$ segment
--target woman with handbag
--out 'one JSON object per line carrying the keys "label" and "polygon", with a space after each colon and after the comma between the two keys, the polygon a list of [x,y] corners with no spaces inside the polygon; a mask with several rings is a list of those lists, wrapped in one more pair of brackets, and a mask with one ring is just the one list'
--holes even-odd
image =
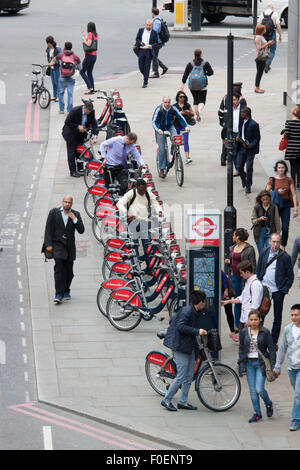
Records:
{"label": "woman with handbag", "polygon": [[258,249],[259,255],[263,249],[269,246],[268,242],[270,238],[272,233],[276,232],[280,233],[281,227],[279,214],[278,207],[274,204],[272,204],[271,195],[268,191],[263,190],[257,195],[256,200],[256,204],[253,209],[251,217],[254,240],[255,240]]}
{"label": "woman with handbag", "polygon": [[85,57],[82,64],[82,68],[80,74],[85,82],[87,86],[88,90],[85,94],[92,94],[95,92],[94,87],[93,69],[97,59],[98,39],[98,35],[96,31],[95,23],[89,22],[87,26],[87,36],[83,29],[82,33],[83,49],[85,53]]}
{"label": "woman with handbag", "polygon": [[[54,65],[48,65],[46,73],[48,75],[50,75],[53,89],[53,97],[51,101],[59,102],[58,94],[59,92],[59,88],[60,68],[58,63]],[[46,39],[47,46],[46,50],[47,60],[48,64],[50,64],[57,55],[61,52],[61,48],[57,46],[53,36],[48,36]]]}
{"label": "woman with handbag", "polygon": [[274,39],[267,42],[264,36],[265,32],[266,34],[266,29],[264,25],[258,24],[256,27],[254,41],[256,48],[256,55],[255,59],[256,65],[256,70],[257,70],[255,82],[255,90],[253,90],[257,93],[264,93],[264,90],[260,89],[260,82],[266,65],[266,61],[270,55],[268,49],[270,45],[274,44]]}
{"label": "woman with handbag", "polygon": [[291,176],[297,189],[300,189],[300,106],[296,105],[291,109],[292,119],[286,121],[285,126],[284,133],[287,140],[287,145],[284,159],[290,161],[291,169]]}
{"label": "woman with handbag", "polygon": [[[194,116],[194,112],[191,106],[188,102],[188,98],[184,91],[178,91],[176,98],[176,102],[173,106],[177,108],[188,124],[189,125],[195,125],[196,123]],[[192,162],[189,152],[190,152],[189,145],[189,133],[184,132],[183,136],[184,140],[184,148],[186,159],[185,163],[188,164]],[[175,119],[174,125],[178,133],[184,130],[177,119]]]}
{"label": "woman with handbag", "polygon": [[248,318],[248,328],[244,328],[241,332],[240,337],[238,366],[240,376],[246,373],[251,399],[254,410],[254,415],[247,421],[250,423],[256,422],[262,419],[260,404],[260,397],[262,398],[266,407],[266,413],[269,418],[273,416],[273,406],[265,387],[265,381],[267,377],[267,372],[272,373],[276,360],[276,349],[270,331],[261,325],[261,320],[259,311],[254,309],[250,311]]}
{"label": "woman with handbag", "polygon": [[288,168],[287,164],[284,160],[280,160],[275,163],[274,169],[276,173],[276,177],[270,177],[266,186],[266,191],[271,191],[272,198],[272,202],[278,206],[279,214],[281,220],[282,236],[282,248],[284,251],[288,240],[290,217],[291,207],[293,207],[293,216],[294,218],[298,216],[298,202],[293,179],[287,176]]}

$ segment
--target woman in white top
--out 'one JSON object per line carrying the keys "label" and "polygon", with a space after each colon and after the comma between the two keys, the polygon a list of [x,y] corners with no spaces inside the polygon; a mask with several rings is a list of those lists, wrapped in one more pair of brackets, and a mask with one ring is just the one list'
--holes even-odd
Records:
{"label": "woman in white top", "polygon": [[263,35],[266,33],[266,29],[264,25],[259,24],[256,26],[254,42],[256,47],[256,55],[255,59],[257,72],[255,82],[255,93],[264,93],[264,90],[260,89],[260,83],[265,67],[266,61],[269,57],[269,53],[268,49],[270,45],[274,44],[274,39],[267,42]]}
{"label": "woman in white top", "polygon": [[262,417],[260,405],[260,397],[262,398],[266,407],[266,413],[269,418],[273,416],[273,406],[268,394],[264,387],[266,378],[265,364],[261,356],[261,354],[270,360],[271,367],[273,370],[276,359],[276,352],[274,343],[270,331],[262,326],[260,322],[261,319],[259,311],[252,309],[249,314],[247,323],[248,327],[243,329],[240,335],[239,356],[238,365],[239,363],[239,372],[240,376],[246,372],[251,399],[254,410],[254,415],[247,421],[250,423],[259,421]]}

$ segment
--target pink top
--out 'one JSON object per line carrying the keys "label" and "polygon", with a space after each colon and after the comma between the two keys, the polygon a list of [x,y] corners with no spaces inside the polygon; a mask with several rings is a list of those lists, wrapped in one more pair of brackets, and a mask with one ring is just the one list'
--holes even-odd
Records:
{"label": "pink top", "polygon": [[267,42],[263,36],[261,35],[256,35],[254,40],[256,48],[256,57],[255,57],[256,59],[263,45],[264,46]]}
{"label": "pink top", "polygon": [[[87,41],[88,40],[94,41],[92,40],[94,39],[98,40],[98,36],[93,34],[94,33],[89,32],[87,37]],[[97,56],[97,51],[92,51],[94,52],[87,52],[84,54],[88,55]]]}

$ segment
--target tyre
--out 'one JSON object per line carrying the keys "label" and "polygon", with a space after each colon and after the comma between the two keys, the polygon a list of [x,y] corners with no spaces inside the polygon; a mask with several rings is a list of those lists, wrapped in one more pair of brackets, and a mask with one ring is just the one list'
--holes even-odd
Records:
{"label": "tyre", "polygon": [[228,410],[234,406],[240,397],[241,387],[240,381],[238,376],[232,368],[224,364],[218,363],[214,365],[215,374],[216,373],[221,386],[218,386],[214,374],[210,365],[208,364],[201,370],[196,379],[195,388],[202,404],[209,409],[215,411],[219,412]]}
{"label": "tyre", "polygon": [[217,13],[215,14],[209,14],[205,15],[205,19],[206,18],[208,22],[215,24],[221,22],[226,18],[226,14],[220,14],[222,13],[217,14]]}
{"label": "tyre", "polygon": [[36,86],[33,82],[32,84],[31,91],[32,101],[34,104],[37,102],[38,92],[37,94],[38,90],[37,84]]}
{"label": "tyre", "polygon": [[115,301],[111,296],[107,303],[107,315],[110,322],[114,327],[120,331],[130,331],[138,326],[142,319],[141,313],[137,310],[130,311],[130,308],[127,312],[123,310],[122,304],[126,305],[122,302]]}
{"label": "tyre", "polygon": [[46,109],[49,105],[51,100],[50,92],[45,88],[43,88],[41,92],[39,94],[38,100],[39,104],[42,109]]}
{"label": "tyre", "polygon": [[100,178],[99,174],[99,170],[96,170],[85,168],[84,177],[85,184],[87,188],[89,188],[94,185],[96,180]]}
{"label": "tyre", "polygon": [[95,195],[92,194],[87,191],[84,198],[84,208],[88,216],[92,219],[94,218],[94,214],[95,208],[96,199]]}
{"label": "tyre", "polygon": [[159,351],[153,351],[147,354],[145,365],[145,371],[147,379],[149,383],[155,392],[162,396],[164,396],[176,376],[176,365],[172,358],[166,367],[166,369],[160,372],[161,367],[169,357],[167,353]]}
{"label": "tyre", "polygon": [[102,219],[98,218],[99,217],[94,216],[92,220],[92,231],[96,239],[101,243],[102,243],[101,234],[102,223]]}
{"label": "tyre", "polygon": [[176,313],[177,309],[177,298],[173,298],[171,302],[169,306],[168,305],[169,312],[169,316],[170,318]]}
{"label": "tyre", "polygon": [[107,289],[106,289],[103,287],[101,285],[97,293],[97,305],[100,312],[106,317],[107,317],[107,304],[109,297],[110,299],[111,290]]}
{"label": "tyre", "polygon": [[180,188],[183,184],[184,180],[184,167],[182,159],[180,152],[176,152],[175,159],[175,174],[177,183]]}

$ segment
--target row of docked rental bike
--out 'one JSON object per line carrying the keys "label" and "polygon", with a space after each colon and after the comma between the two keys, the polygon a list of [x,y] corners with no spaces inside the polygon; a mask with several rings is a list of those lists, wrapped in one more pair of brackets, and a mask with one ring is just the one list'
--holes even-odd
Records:
{"label": "row of docked rental bike", "polygon": [[[149,321],[165,309],[171,317],[185,302],[185,287],[186,273],[184,261],[170,224],[156,216],[151,218],[150,238],[141,241],[137,239],[127,222],[120,217],[116,205],[119,199],[120,185],[113,180],[107,189],[104,183],[102,158],[94,158],[94,153],[84,151],[79,159],[85,161],[84,179],[87,189],[84,199],[84,207],[92,222],[92,232],[103,247],[102,282],[97,293],[97,303],[99,311],[118,330],[129,331],[137,327],[142,319]],[[238,376],[232,368],[213,359],[206,338],[199,338],[200,353],[195,363],[194,374],[195,388],[201,402],[208,408],[215,411],[224,411],[232,408],[239,399],[241,387]],[[159,349],[147,353],[145,365],[146,376],[152,388],[160,395],[165,394],[177,373],[174,357]],[[141,176],[129,154],[128,163],[128,187],[133,187],[137,177],[143,177],[160,203],[159,195],[155,188],[150,171],[145,169]],[[165,332],[158,332],[159,338],[164,338]],[[122,135],[120,129],[117,135]]]}

